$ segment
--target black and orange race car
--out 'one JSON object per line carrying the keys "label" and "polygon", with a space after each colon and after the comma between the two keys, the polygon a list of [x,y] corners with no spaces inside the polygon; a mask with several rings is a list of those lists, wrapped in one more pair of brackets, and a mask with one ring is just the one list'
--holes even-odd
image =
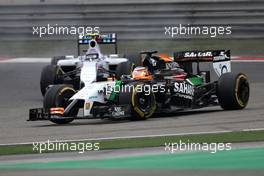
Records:
{"label": "black and orange race car", "polygon": [[[135,120],[146,119],[154,115],[159,112],[165,113],[168,112],[173,112],[219,105],[225,110],[229,110],[242,109],[246,107],[249,99],[249,83],[246,75],[242,73],[231,73],[230,50],[214,50],[212,51],[186,51],[174,53],[174,57],[170,57],[164,54],[158,54],[157,51],[145,52],[140,52],[143,56],[142,65],[134,68],[132,70],[131,76],[122,76],[120,80],[120,90],[118,94],[120,104],[127,104],[130,108],[128,113],[132,114],[130,118]],[[213,64],[213,68],[219,80],[213,81],[210,80],[210,71],[201,71],[199,64],[201,62],[210,62]],[[133,67],[133,63],[129,61],[120,64],[117,69],[120,75],[126,75],[129,68]],[[127,87],[133,87],[132,91],[127,90]],[[194,63],[196,63],[196,67],[194,67]]]}
{"label": "black and orange race car", "polygon": [[[242,73],[231,73],[230,51],[222,50],[214,50],[212,51],[186,51],[174,53],[174,57],[170,57],[164,54],[158,54],[157,51],[143,52],[134,55],[133,59],[119,63],[116,69],[115,76],[107,80],[99,82],[89,82],[80,91],[73,90],[73,87],[66,85],[57,85],[50,88],[44,98],[44,108],[30,109],[30,115],[29,120],[33,121],[38,120],[49,120],[59,124],[68,123],[75,119],[100,118],[127,118],[131,120],[144,120],[157,114],[162,113],[168,113],[219,105],[225,110],[236,110],[245,108],[248,102],[250,89],[248,80],[246,75]],[[211,81],[210,71],[200,70],[199,62],[208,62],[212,63],[214,71],[219,78],[215,81]],[[83,74],[85,79],[88,75],[88,73]],[[78,112],[83,109],[83,113]],[[82,114],[82,116],[77,115]]]}

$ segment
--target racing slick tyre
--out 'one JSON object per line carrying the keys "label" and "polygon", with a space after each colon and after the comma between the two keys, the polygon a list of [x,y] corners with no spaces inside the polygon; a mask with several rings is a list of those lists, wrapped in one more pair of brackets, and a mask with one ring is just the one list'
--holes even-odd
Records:
{"label": "racing slick tyre", "polygon": [[61,60],[65,59],[65,56],[54,56],[51,60],[51,65],[57,65],[58,61]]}
{"label": "racing slick tyre", "polygon": [[[154,115],[154,114],[156,110],[156,102],[154,93],[150,90],[150,89],[150,85],[141,83],[130,83],[132,84],[127,84],[128,86],[133,87],[135,88],[131,89],[128,89],[131,91],[127,91],[127,87],[120,92],[119,97],[119,103],[122,104],[127,104],[131,105],[131,115],[128,120],[145,120]],[[148,89],[144,89],[146,88],[144,87],[148,87]],[[150,91],[144,91],[148,90]]]}
{"label": "racing slick tyre", "polygon": [[126,53],[128,54],[124,54],[124,58],[126,58],[131,62],[134,67],[141,66],[142,64],[141,57],[140,53]]}
{"label": "racing slick tyre", "polygon": [[46,90],[49,85],[61,83],[60,82],[58,78],[58,71],[57,66],[52,65],[48,65],[46,66],[42,69],[40,81],[40,87],[42,95],[44,96],[46,92]]}
{"label": "racing slick tyre", "polygon": [[229,72],[222,75],[221,75],[218,81],[217,88],[217,95],[219,102],[220,106],[225,110],[233,110],[244,109],[247,105],[249,99],[250,89],[248,80],[246,75],[242,73],[234,74],[236,73]]}
{"label": "racing slick tyre", "polygon": [[129,61],[125,61],[127,62],[123,62],[119,64],[118,65],[116,69],[115,79],[116,78],[118,80],[120,80],[123,74],[124,75],[131,75],[132,69],[133,71],[133,66],[131,62]]}
{"label": "racing slick tyre", "polygon": [[[48,89],[47,93],[45,95],[43,103],[43,107],[46,109],[49,109],[55,107],[62,107],[65,109],[70,102],[68,101],[76,92],[73,88],[67,85],[64,85],[60,84],[62,85],[55,85]],[[49,120],[52,122],[58,124],[66,124],[71,122],[75,119],[71,118],[66,118],[68,119],[55,119]],[[68,115],[72,117],[73,117],[77,116],[78,112],[78,109],[74,109],[70,111]]]}

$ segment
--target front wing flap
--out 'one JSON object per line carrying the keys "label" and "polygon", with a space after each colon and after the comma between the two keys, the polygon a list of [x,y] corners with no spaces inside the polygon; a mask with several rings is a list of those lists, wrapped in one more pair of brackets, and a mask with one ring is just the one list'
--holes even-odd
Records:
{"label": "front wing flap", "polygon": [[43,108],[33,108],[35,109],[30,109],[29,112],[29,117],[28,121],[35,121],[44,120],[48,120],[50,119],[50,115],[49,111]]}

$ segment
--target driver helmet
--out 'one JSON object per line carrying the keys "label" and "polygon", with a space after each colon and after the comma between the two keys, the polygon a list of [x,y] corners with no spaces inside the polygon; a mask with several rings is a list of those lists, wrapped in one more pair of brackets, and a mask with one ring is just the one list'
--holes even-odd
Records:
{"label": "driver helmet", "polygon": [[90,40],[89,43],[89,47],[86,53],[86,55],[93,54],[98,54],[99,58],[103,57],[102,56],[99,45],[98,45],[96,40],[92,39],[94,40]]}

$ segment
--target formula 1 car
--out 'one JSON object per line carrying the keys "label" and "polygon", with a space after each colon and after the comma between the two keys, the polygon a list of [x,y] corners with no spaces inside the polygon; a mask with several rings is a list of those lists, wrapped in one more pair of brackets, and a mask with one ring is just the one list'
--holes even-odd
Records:
{"label": "formula 1 car", "polygon": [[[83,86],[80,80],[80,75],[83,63],[88,59],[89,60],[93,53],[97,54],[92,57],[96,57],[103,62],[100,63],[105,69],[114,72],[116,68],[119,63],[127,61],[128,59],[135,64],[140,64],[134,62],[139,57],[139,54],[136,55],[132,53],[125,54],[122,58],[116,53],[118,52],[117,47],[117,37],[115,33],[110,34],[92,34],[80,35],[77,42],[78,50],[78,57],[70,56],[56,56],[51,59],[51,63],[43,68],[41,74],[40,83],[40,87],[42,95],[44,96],[46,92],[50,85],[62,84],[66,84],[73,85],[74,89],[79,90]],[[107,55],[102,53],[99,46],[101,44],[105,44],[103,45],[109,44],[114,45],[115,54],[111,54]],[[81,45],[87,45],[89,46],[88,50],[84,50],[85,54],[80,56],[81,50]],[[103,76],[108,77],[108,73],[105,75],[100,75]]]}
{"label": "formula 1 car", "polygon": [[[249,83],[246,75],[242,73],[231,73],[230,51],[220,50],[214,50],[212,51],[193,51],[175,52],[173,58],[163,54],[158,55],[156,51],[152,52],[142,52],[141,55],[146,56],[141,60],[141,66],[135,66],[129,61],[120,63],[117,67],[115,76],[105,81],[96,81],[96,72],[101,72],[96,67],[98,60],[92,59],[86,63],[81,71],[81,79],[85,85],[81,90],[77,91],[71,86],[63,84],[59,85],[55,85],[49,88],[44,98],[44,108],[30,109],[29,121],[42,120],[49,120],[58,124],[68,123],[76,119],[99,118],[111,118],[116,119],[123,118],[127,118],[131,120],[144,120],[159,113],[174,112],[219,105],[225,110],[236,110],[246,108],[249,97]],[[212,62],[214,70],[219,77],[218,81],[210,81],[210,71],[200,71],[199,62]],[[195,73],[193,67],[194,63],[198,65]]]}

